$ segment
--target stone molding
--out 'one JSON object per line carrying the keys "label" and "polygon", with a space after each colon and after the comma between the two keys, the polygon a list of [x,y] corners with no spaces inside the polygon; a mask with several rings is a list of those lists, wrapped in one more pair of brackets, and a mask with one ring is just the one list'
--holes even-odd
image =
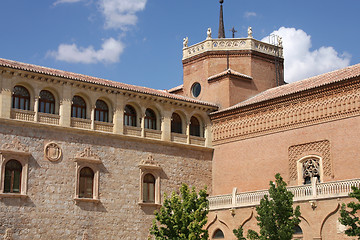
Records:
{"label": "stone molding", "polygon": [[26,153],[30,154],[29,152],[29,148],[26,146],[20,143],[19,139],[15,138],[14,139],[12,142],[13,143],[6,143],[2,145],[1,150],[2,151],[13,152],[18,153],[23,152],[21,153]]}
{"label": "stone molding", "polygon": [[319,154],[322,159],[322,172],[324,176],[333,177],[333,169],[330,154],[330,141],[326,140],[312,142],[296,145],[290,146],[288,150],[289,156],[289,166],[290,180],[297,180],[298,178],[297,161],[306,155],[310,153],[315,153]]}
{"label": "stone molding", "polygon": [[271,105],[260,107],[256,110],[243,111],[235,114],[230,117],[220,117],[213,120],[212,130],[213,142],[216,145],[237,140],[240,140],[262,135],[316,124],[344,118],[354,116],[360,115],[360,92],[359,83],[355,86],[348,86],[338,89],[332,91],[328,91],[307,96],[300,96],[290,101],[285,101]]}
{"label": "stone molding", "polygon": [[99,156],[90,149],[90,147],[86,147],[82,152],[80,152],[77,154],[75,159],[78,160],[82,161],[86,161],[94,163],[101,163],[101,160]]}
{"label": "stone molding", "polygon": [[240,50],[249,50],[256,51],[270,55],[278,57],[283,58],[283,48],[267,43],[256,40],[252,38],[240,38],[238,39],[208,39],[204,41],[189,47],[184,47],[183,52],[183,60],[184,60],[199,54],[210,51],[219,51]]}

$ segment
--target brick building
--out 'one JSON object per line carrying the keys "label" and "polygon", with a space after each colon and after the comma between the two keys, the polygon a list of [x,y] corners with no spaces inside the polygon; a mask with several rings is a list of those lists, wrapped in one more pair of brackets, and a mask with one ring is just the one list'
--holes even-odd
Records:
{"label": "brick building", "polygon": [[277,172],[281,173],[295,197],[295,204],[301,207],[301,222],[294,237],[298,239],[346,239],[344,228],[338,221],[340,204],[350,200],[347,196],[352,186],[359,186],[360,163],[357,159],[359,155],[360,109],[360,64],[286,85],[283,79],[283,57],[281,40],[270,44],[253,39],[250,28],[248,38],[212,38],[210,29],[206,40],[190,47],[184,42],[183,52],[184,84],[166,92],[4,59],[0,59],[0,234],[9,239],[147,239],[153,217],[153,211],[161,205],[164,193],[176,190],[183,182],[199,188],[208,185],[210,209],[207,226],[211,239],[233,239],[232,230],[242,225],[246,231],[250,228],[256,229],[255,207],[266,192],[269,183]]}

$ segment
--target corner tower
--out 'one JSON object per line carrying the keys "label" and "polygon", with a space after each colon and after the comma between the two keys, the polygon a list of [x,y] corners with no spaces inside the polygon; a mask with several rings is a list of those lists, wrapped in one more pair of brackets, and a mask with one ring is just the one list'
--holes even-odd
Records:
{"label": "corner tower", "polygon": [[[284,84],[283,73],[283,52],[282,43],[280,38],[275,39],[275,44],[270,44],[256,40],[252,36],[252,30],[249,26],[247,38],[226,38],[221,34],[218,39],[211,38],[211,28],[208,29],[206,40],[188,47],[188,38],[184,39],[183,54],[183,86],[169,90],[170,92],[218,104],[220,109],[229,107],[247,99],[259,93],[271,88]],[[223,32],[222,5],[223,0],[220,0],[220,21],[219,32]]]}

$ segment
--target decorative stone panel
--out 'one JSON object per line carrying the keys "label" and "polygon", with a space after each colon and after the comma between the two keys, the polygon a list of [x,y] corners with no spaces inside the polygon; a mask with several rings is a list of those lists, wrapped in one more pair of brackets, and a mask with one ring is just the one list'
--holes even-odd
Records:
{"label": "decorative stone panel", "polygon": [[308,154],[313,154],[315,153],[321,156],[323,161],[323,172],[324,176],[331,176],[333,175],[332,164],[330,154],[330,142],[327,140],[321,140],[323,141],[319,141],[290,146],[288,151],[289,155],[289,166],[290,180],[297,180],[298,178],[297,165],[297,161],[301,158]]}

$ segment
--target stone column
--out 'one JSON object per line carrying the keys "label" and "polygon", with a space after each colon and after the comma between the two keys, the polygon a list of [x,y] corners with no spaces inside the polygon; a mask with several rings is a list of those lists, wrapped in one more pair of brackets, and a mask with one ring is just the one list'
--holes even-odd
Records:
{"label": "stone column", "polygon": [[38,116],[39,102],[40,96],[35,96],[34,101],[34,114],[35,112],[34,117],[34,121],[37,122],[38,120]]}
{"label": "stone column", "polygon": [[71,125],[71,110],[72,100],[71,87],[68,85],[64,84],[63,89],[62,100],[61,98],[59,111],[60,119],[60,125],[66,127],[70,127]]}
{"label": "stone column", "polygon": [[164,111],[163,114],[161,124],[161,129],[162,133],[161,136],[161,140],[166,141],[171,141],[171,120],[172,112],[170,111]]}
{"label": "stone column", "polygon": [[204,125],[205,130],[204,132],[205,142],[205,146],[208,147],[212,147],[212,138],[211,129],[211,125],[212,124],[208,123]]}
{"label": "stone column", "polygon": [[191,140],[190,142],[190,121],[187,119],[185,123],[186,125],[186,130],[187,140],[187,144],[190,144]]}
{"label": "stone column", "polygon": [[1,83],[0,81],[1,86],[0,103],[0,117],[3,118],[9,118],[11,117],[12,99],[12,92],[10,75],[6,73],[3,73],[2,76],[3,77]]}
{"label": "stone column", "polygon": [[145,137],[145,114],[143,113],[140,114],[140,119],[141,133],[141,137]]}
{"label": "stone column", "polygon": [[113,133],[118,134],[123,134],[124,130],[124,105],[123,96],[119,94],[116,97],[116,105],[114,111],[113,118],[113,122],[114,126],[113,129]]}
{"label": "stone column", "polygon": [[92,105],[91,108],[91,113],[90,111],[91,117],[90,115],[91,123],[91,129],[94,130],[95,128],[95,105]]}

